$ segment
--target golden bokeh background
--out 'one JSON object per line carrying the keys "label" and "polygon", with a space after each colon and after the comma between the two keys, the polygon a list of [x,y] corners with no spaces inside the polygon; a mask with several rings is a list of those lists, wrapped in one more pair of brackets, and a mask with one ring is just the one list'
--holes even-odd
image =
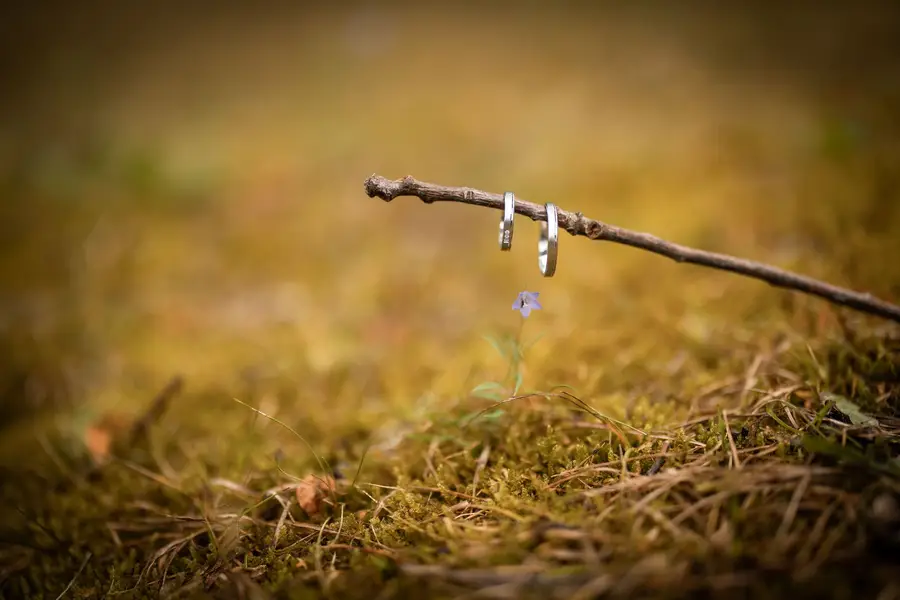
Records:
{"label": "golden bokeh background", "polygon": [[237,395],[321,434],[346,422],[381,423],[429,398],[447,405],[504,366],[481,336],[514,331],[520,322],[510,304],[521,289],[540,291],[544,307],[526,322],[526,335],[545,335],[528,356],[527,384],[540,388],[560,381],[614,401],[676,372],[702,380],[705,366],[790,330],[814,336],[823,304],[732,275],[684,265],[638,251],[561,234],[558,275],[544,280],[536,264],[537,225],[520,218],[511,254],[497,251],[497,211],[401,198],[389,204],[365,196],[362,181],[372,173],[515,194],[678,242],[776,264],[900,301],[900,217],[897,162],[900,125],[900,17],[886,4],[597,3],[591,9],[577,3],[337,4],[330,8],[303,3],[152,5],[95,2],[21,7],[3,21],[0,165],[3,177],[0,271],[5,455],[18,459],[48,410],[138,413],[171,375],[181,373],[195,394],[173,408],[172,423],[188,420],[219,426],[223,415],[244,412],[230,400]]}

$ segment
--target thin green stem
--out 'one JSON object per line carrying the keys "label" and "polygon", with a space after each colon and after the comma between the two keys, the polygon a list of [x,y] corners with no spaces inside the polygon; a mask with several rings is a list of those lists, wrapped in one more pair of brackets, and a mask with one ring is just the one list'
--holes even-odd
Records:
{"label": "thin green stem", "polygon": [[514,338],[511,358],[507,373],[504,379],[504,383],[508,384],[512,390],[515,386],[520,369],[522,356],[521,340],[526,318],[520,315],[518,327]]}

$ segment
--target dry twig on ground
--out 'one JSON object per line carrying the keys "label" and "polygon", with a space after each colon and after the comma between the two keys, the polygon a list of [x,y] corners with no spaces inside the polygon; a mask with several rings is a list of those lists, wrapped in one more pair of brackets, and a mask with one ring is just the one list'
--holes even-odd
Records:
{"label": "dry twig on ground", "polygon": [[[868,294],[837,286],[762,263],[675,244],[646,233],[629,230],[588,218],[579,212],[574,213],[558,209],[559,226],[574,236],[584,236],[590,239],[620,243],[665,256],[677,261],[728,271],[767,282],[771,285],[817,296],[833,303],[900,323],[900,307]],[[503,210],[503,196],[465,187],[448,187],[419,181],[410,176],[395,181],[374,174],[365,180],[365,188],[368,196],[390,201],[399,196],[416,196],[426,203],[441,201],[456,202]],[[546,221],[545,206],[515,199],[515,212],[537,221]]]}

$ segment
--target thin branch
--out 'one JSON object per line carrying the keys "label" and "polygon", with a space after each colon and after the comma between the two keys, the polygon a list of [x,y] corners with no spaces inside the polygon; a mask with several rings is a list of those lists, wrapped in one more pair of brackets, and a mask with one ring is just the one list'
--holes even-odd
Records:
{"label": "thin branch", "polygon": [[[689,263],[735,273],[764,281],[774,286],[814,295],[834,303],[900,323],[900,307],[865,293],[861,293],[762,263],[675,244],[646,233],[628,230],[588,218],[579,212],[574,213],[558,209],[559,226],[573,236],[583,236],[593,240],[609,241],[630,246],[665,256],[679,262]],[[365,180],[365,189],[369,197],[377,197],[388,202],[399,196],[414,196],[429,204],[438,201],[456,202],[503,210],[503,200],[501,195],[464,187],[447,187],[419,181],[410,176],[395,181],[374,174]],[[546,212],[543,205],[516,199],[515,212],[537,221],[546,221]]]}
{"label": "thin branch", "polygon": [[172,400],[184,388],[184,381],[182,376],[176,374],[154,398],[149,407],[140,419],[135,422],[130,429],[126,438],[126,446],[133,446],[141,435],[147,435],[150,427],[162,417]]}
{"label": "thin branch", "polygon": [[61,600],[67,593],[72,587],[92,557],[92,552],[88,551],[85,556],[80,566],[77,571],[63,591],[57,596],[56,600]]}

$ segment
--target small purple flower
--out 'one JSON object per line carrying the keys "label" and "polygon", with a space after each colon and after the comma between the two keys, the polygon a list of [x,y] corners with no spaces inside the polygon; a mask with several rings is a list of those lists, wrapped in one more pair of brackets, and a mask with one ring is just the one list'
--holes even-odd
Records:
{"label": "small purple flower", "polygon": [[524,291],[519,293],[519,294],[512,306],[512,310],[517,310],[521,312],[522,316],[527,318],[532,310],[543,308],[538,300],[539,292],[532,292]]}

